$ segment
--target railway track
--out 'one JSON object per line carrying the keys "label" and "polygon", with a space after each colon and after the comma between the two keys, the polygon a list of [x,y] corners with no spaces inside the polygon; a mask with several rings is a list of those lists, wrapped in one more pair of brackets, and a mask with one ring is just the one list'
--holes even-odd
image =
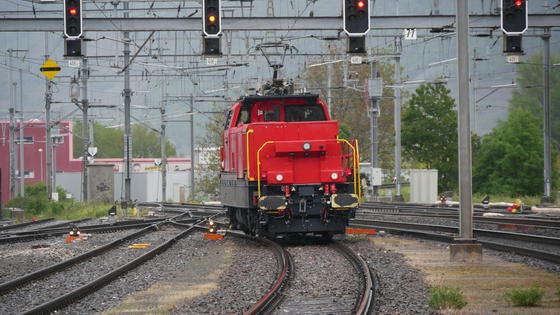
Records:
{"label": "railway track", "polygon": [[[308,248],[299,246],[293,247],[285,244],[281,246],[275,244],[277,252],[285,252],[279,255],[282,262],[278,278],[269,291],[254,305],[243,314],[281,314],[340,313],[367,314],[374,308],[375,296],[375,289],[374,276],[366,262],[350,248],[340,242],[333,242],[326,246],[322,244]],[[323,253],[311,260],[311,265],[322,263],[341,267],[331,261],[334,257],[341,256],[353,270],[356,276],[353,281],[346,281],[350,278],[340,279],[340,273],[330,273],[324,270],[318,272],[317,268],[322,269],[318,266],[309,266],[309,260],[301,257],[302,252],[313,251],[314,254]],[[308,290],[313,291],[317,288],[309,288],[304,286],[312,286],[315,280],[321,283],[326,287],[316,292],[302,293]],[[346,287],[350,284],[359,283],[360,288],[345,288],[345,295],[340,295],[337,291],[342,290],[339,283]],[[328,277],[330,281],[313,279],[321,276],[316,273],[323,273],[323,277]],[[348,290],[353,290],[355,294],[350,294]],[[336,251],[340,255],[331,255]],[[298,258],[294,259],[295,254]]]}
{"label": "railway track", "polygon": [[[560,263],[560,239],[558,238],[526,234],[488,230],[474,229],[475,236],[480,237],[477,241],[487,248],[501,251],[512,252],[517,254],[545,260],[556,263]],[[458,227],[424,224],[419,224],[393,221],[367,220],[355,219],[351,221],[351,226],[366,228],[374,228],[395,233],[412,235],[416,237],[449,243],[453,243],[456,235],[458,231]],[[523,243],[520,244],[507,244],[512,241]],[[539,247],[546,248],[545,250],[535,249]]]}
{"label": "railway track", "polygon": [[[195,224],[181,229],[181,232],[173,235],[159,245],[148,251],[123,264],[119,264],[114,268],[108,272],[68,292],[59,295],[55,298],[45,302],[31,309],[26,310],[23,314],[44,314],[61,308],[76,301],[85,296],[94,292],[117,278],[121,275],[133,269],[169,248],[172,244],[196,230],[201,228]],[[4,295],[18,287],[27,284],[31,281],[47,277],[56,273],[61,272],[78,264],[113,249],[127,241],[132,239],[136,239],[150,231],[155,231],[168,224],[185,227],[183,223],[175,223],[183,214],[166,221],[155,223],[143,229],[111,243],[70,259],[63,262],[23,276],[0,285],[0,292],[2,292],[0,299],[4,299]],[[195,222],[199,224],[207,220],[206,218],[202,218]]]}

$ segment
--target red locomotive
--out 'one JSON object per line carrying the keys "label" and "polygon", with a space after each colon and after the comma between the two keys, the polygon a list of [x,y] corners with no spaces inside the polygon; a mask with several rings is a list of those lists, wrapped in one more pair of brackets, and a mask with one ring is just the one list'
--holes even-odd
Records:
{"label": "red locomotive", "polygon": [[349,219],[354,217],[360,198],[359,159],[358,142],[338,138],[338,121],[331,120],[326,106],[317,95],[305,94],[287,94],[287,90],[279,89],[283,92],[266,95],[245,96],[233,105],[228,112],[221,150],[221,163],[220,186],[222,203],[227,209],[231,225],[248,233],[272,237],[283,234],[300,233],[320,234],[326,237],[345,232]]}

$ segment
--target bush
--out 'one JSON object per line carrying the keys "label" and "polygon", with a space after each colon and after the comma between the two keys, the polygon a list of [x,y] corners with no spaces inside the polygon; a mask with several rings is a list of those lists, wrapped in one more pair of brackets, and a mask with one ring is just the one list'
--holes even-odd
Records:
{"label": "bush", "polygon": [[107,210],[112,206],[108,204],[95,204],[76,202],[72,199],[66,199],[67,192],[63,189],[59,187],[55,190],[59,193],[59,202],[47,199],[46,185],[42,182],[34,185],[26,186],[25,191],[25,197],[18,197],[9,201],[7,206],[20,208],[25,210],[25,215],[27,218],[38,217],[55,217],[56,219],[71,220],[89,217],[99,217],[107,215]]}
{"label": "bush", "polygon": [[459,289],[451,287],[445,286],[438,286],[430,288],[429,293],[429,299],[428,304],[430,308],[438,310],[451,308],[456,309],[461,309],[468,304],[464,299],[463,294]]}
{"label": "bush", "polygon": [[540,304],[545,293],[544,291],[537,287],[532,287],[530,288],[512,289],[504,294],[504,296],[509,303],[515,306],[535,306]]}

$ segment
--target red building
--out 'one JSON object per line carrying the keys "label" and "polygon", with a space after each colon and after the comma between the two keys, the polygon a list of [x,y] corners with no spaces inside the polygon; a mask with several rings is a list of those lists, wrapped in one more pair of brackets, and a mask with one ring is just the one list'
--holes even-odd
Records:
{"label": "red building", "polygon": [[[46,136],[45,121],[31,120],[23,122],[24,134],[24,172],[25,176],[24,180],[25,184],[35,183],[46,180]],[[74,159],[72,156],[73,138],[71,137],[72,123],[68,121],[61,122],[52,129],[52,134],[55,139],[56,144],[53,148],[53,166],[57,171],[70,172],[81,172],[81,159]],[[1,188],[2,192],[2,203],[8,202],[9,198],[10,187],[9,183],[10,169],[9,143],[10,139],[10,129],[9,122],[3,121],[0,124],[0,167],[2,170]],[[19,170],[20,151],[19,130],[21,124],[18,120],[16,124],[16,135],[15,139],[16,161],[17,169]],[[19,175],[15,184],[19,187],[20,183]]]}
{"label": "red building", "polygon": [[[25,176],[24,181],[26,185],[47,180],[46,163],[46,135],[45,122],[37,120],[24,121],[24,160]],[[53,176],[57,173],[80,173],[82,169],[82,159],[73,157],[72,121],[62,121],[52,128],[52,136],[55,144],[53,148]],[[0,165],[1,173],[0,188],[2,192],[2,201],[4,205],[10,198],[10,184],[9,180],[10,160],[9,152],[10,130],[9,122],[0,120]],[[133,159],[133,172],[152,172],[160,170],[154,168],[154,158],[149,158]],[[185,172],[190,168],[190,159],[182,158],[168,158],[168,171],[172,172],[176,171]],[[113,164],[115,172],[122,172],[123,158],[114,158],[112,159],[95,159],[95,164]],[[15,144],[17,169],[19,169],[19,131],[20,123],[16,122],[16,129]],[[18,191],[20,185],[19,175],[15,183]],[[76,187],[80,187],[80,183],[76,182]]]}

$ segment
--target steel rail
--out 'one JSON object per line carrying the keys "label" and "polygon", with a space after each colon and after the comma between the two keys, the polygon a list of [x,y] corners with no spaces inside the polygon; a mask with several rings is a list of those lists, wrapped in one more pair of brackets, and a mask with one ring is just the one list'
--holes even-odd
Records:
{"label": "steel rail", "polygon": [[[21,242],[63,235],[68,233],[71,230],[67,229],[61,229],[63,230],[49,231],[45,232],[41,231],[37,233],[7,237],[0,238],[0,244],[6,243]],[[99,232],[100,233],[106,233],[129,229],[143,228],[154,223],[142,223],[140,224],[122,225],[116,226],[112,226],[96,228],[87,228],[81,229],[82,232],[91,233]]]}
{"label": "steel rail", "polygon": [[[483,236],[496,237],[538,243],[542,244],[542,243],[560,246],[560,238],[537,235],[509,232],[480,229],[473,229],[475,235]],[[413,223],[409,223],[392,221],[353,219],[350,221],[359,224],[366,224],[375,225],[383,227],[398,227],[422,230],[434,230],[443,232],[454,233],[458,233],[458,228],[449,226]]]}
{"label": "steel rail", "polygon": [[31,281],[39,279],[49,275],[63,270],[78,263],[107,251],[119,245],[123,242],[135,238],[144,234],[151,230],[157,230],[158,224],[153,224],[145,228],[125,236],[105,245],[103,245],[85,253],[66,260],[60,263],[49,266],[39,270],[0,284],[0,296],[10,291]]}
{"label": "steel rail", "polygon": [[260,242],[270,247],[275,251],[280,268],[277,279],[269,289],[259,300],[243,313],[245,315],[264,314],[272,312],[280,303],[284,298],[283,291],[287,286],[293,275],[293,261],[291,255],[280,245],[270,240],[243,234],[239,232],[232,232],[228,231],[228,235]]}
{"label": "steel rail", "polygon": [[[31,314],[44,314],[61,308],[96,291],[114,280],[125,273],[134,269],[143,263],[147,261],[171,247],[174,243],[183,238],[197,229],[195,226],[193,226],[179,233],[167,241],[124,265],[104,275],[99,278],[84,285],[64,295],[22,313],[26,315]],[[207,220],[206,218],[198,220],[201,223]]]}
{"label": "steel rail", "polygon": [[[168,218],[160,218],[158,219],[141,220],[125,221],[120,221],[112,223],[103,224],[87,225],[77,226],[80,230],[84,229],[85,230],[91,231],[94,229],[103,228],[120,227],[133,225],[144,224],[151,224],[164,221]],[[68,227],[60,227],[54,228],[47,227],[43,228],[29,231],[16,232],[3,235],[0,235],[0,239],[3,237],[8,237],[21,236],[43,234],[47,233],[66,232],[70,231]]]}
{"label": "steel rail", "polygon": [[[560,229],[560,221],[556,220],[550,220],[520,217],[490,217],[474,216],[473,220],[478,223],[493,224],[511,224],[523,226],[530,226],[535,228],[552,229]],[[416,217],[439,218],[444,218],[452,220],[458,220],[458,214],[421,213],[382,213],[379,215],[412,216]],[[373,213],[365,211],[362,211],[357,214],[363,216],[374,216],[380,213]]]}
{"label": "steel rail", "polygon": [[[129,223],[112,224],[107,226],[103,225],[84,226],[80,227],[80,231],[88,233],[107,233],[121,230],[143,228],[153,223],[152,221],[144,222],[133,221]],[[0,244],[4,243],[28,241],[44,238],[63,235],[69,232],[69,229],[57,229],[50,231],[40,231],[42,230],[25,232],[25,234],[6,237],[0,237]],[[183,212],[171,218],[165,218],[160,220],[171,219],[177,219],[183,216],[191,214],[188,212]],[[152,219],[156,221],[161,219]]]}
{"label": "steel rail", "polygon": [[54,220],[54,218],[44,218],[46,219],[41,219],[34,221],[29,221],[17,224],[15,224],[3,226],[0,227],[0,231],[2,231],[24,227],[31,225],[43,223]]}
{"label": "steel rail", "polygon": [[347,258],[351,263],[356,271],[362,275],[364,281],[361,296],[357,300],[355,309],[353,310],[354,314],[361,315],[370,314],[374,308],[375,302],[375,284],[373,274],[366,261],[347,246],[338,242],[333,242],[333,246]]}
{"label": "steel rail", "polygon": [[87,221],[91,220],[91,218],[84,218],[82,219],[72,220],[70,221],[59,223],[43,227],[39,227],[34,229],[34,231],[45,229],[51,229],[69,226],[69,225],[74,224],[78,224]]}
{"label": "steel rail", "polygon": [[[492,241],[477,240],[483,247],[500,251],[509,252],[521,255],[540,259],[560,264],[560,255],[538,250],[499,243],[491,242]],[[381,228],[387,231],[400,234],[406,234],[425,239],[447,243],[454,243],[455,239],[455,236],[446,235],[418,230],[394,227],[389,227],[365,224],[351,224],[351,226],[362,228]]]}

